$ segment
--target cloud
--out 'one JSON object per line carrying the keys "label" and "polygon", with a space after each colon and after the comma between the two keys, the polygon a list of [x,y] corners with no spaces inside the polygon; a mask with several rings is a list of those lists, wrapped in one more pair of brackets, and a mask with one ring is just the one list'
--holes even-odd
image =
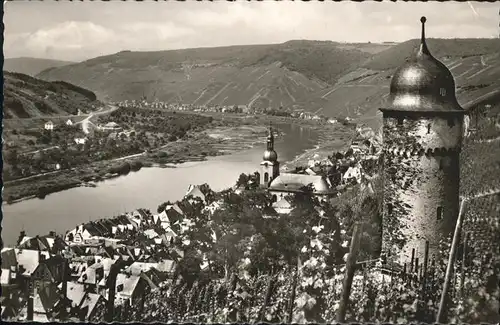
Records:
{"label": "cloud", "polygon": [[76,3],[52,2],[40,4],[35,2],[9,3],[4,19],[6,25],[4,50],[7,57],[20,56],[46,57],[73,60],[80,60],[123,50],[162,50],[179,48],[276,43],[296,39],[307,39],[358,42],[404,41],[419,36],[420,25],[419,18],[424,14],[428,19],[428,36],[445,38],[474,37],[491,37],[497,34],[498,23],[497,6],[492,3],[474,3],[475,14],[467,3],[445,2],[410,3],[342,2],[278,2],[272,1],[248,2],[82,2]]}
{"label": "cloud", "polygon": [[66,56],[78,55],[82,56],[99,54],[106,51],[109,44],[112,44],[116,36],[114,31],[90,22],[67,21],[46,28],[42,28],[32,33],[23,33],[11,35],[6,35],[5,39],[6,43],[6,48],[10,51],[25,53],[26,56],[31,56],[53,58],[60,58],[59,55]]}

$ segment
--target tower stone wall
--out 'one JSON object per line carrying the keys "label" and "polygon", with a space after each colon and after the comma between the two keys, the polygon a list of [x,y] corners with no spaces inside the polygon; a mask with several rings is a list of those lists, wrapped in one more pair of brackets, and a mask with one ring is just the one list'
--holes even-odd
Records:
{"label": "tower stone wall", "polygon": [[463,131],[463,115],[450,113],[445,114],[396,112],[385,111],[383,119],[383,148],[384,152],[383,175],[384,182],[383,205],[383,232],[382,249],[390,258],[402,264],[411,264],[412,250],[415,250],[415,257],[422,261],[425,253],[425,242],[429,241],[429,257],[438,257],[438,242],[453,231],[459,208],[459,155]]}
{"label": "tower stone wall", "polygon": [[279,162],[277,161],[274,162],[270,161],[263,161],[261,163],[260,182],[261,186],[267,188],[270,184],[272,180],[276,178],[279,174]]}

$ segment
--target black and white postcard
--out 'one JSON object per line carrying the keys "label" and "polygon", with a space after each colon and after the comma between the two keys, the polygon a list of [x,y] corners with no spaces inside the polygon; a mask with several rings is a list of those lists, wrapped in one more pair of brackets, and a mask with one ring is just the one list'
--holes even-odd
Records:
{"label": "black and white postcard", "polygon": [[500,315],[500,2],[170,1],[45,1],[4,1],[3,6],[3,50],[1,320],[10,322],[307,323],[499,323]]}

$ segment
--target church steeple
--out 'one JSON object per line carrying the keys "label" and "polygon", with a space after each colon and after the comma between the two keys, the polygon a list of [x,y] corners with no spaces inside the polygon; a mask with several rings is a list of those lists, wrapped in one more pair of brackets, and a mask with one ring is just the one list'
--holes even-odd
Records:
{"label": "church steeple", "polygon": [[263,160],[266,161],[276,162],[278,157],[276,152],[274,149],[274,138],[273,131],[271,126],[270,124],[267,139],[267,147],[265,152],[264,153]]}
{"label": "church steeple", "polygon": [[423,54],[428,55],[430,56],[431,54],[427,46],[425,36],[425,27],[426,17],[424,16],[420,18],[421,24],[421,43],[417,55],[420,56]]}
{"label": "church steeple", "polygon": [[263,156],[263,161],[261,164],[261,178],[260,185],[267,188],[272,180],[276,178],[279,174],[279,165],[278,156],[274,148],[274,138],[272,126],[270,124],[267,139],[267,146]]}
{"label": "church steeple", "polygon": [[463,109],[458,102],[456,98],[455,83],[453,76],[448,68],[431,54],[426,41],[425,29],[426,17],[420,18],[421,26],[421,38],[420,43],[413,55],[394,73],[390,86],[390,91],[389,104],[386,110],[410,112],[437,112],[456,113],[463,112]]}
{"label": "church steeple", "polygon": [[267,139],[267,150],[274,150],[274,137],[272,127],[270,123],[269,130],[269,131]]}

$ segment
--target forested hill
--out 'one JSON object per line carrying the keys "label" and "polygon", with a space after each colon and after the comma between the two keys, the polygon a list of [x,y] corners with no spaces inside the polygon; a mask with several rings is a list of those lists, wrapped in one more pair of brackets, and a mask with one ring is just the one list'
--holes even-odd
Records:
{"label": "forested hill", "polygon": [[[320,41],[300,40],[281,44],[238,46],[150,52],[140,52],[124,51],[111,55],[99,57],[76,64],[46,70],[37,75],[44,80],[64,80],[94,91],[100,99],[116,101],[138,99],[144,96],[149,100],[157,99],[161,101],[200,105],[246,105],[254,107],[280,107],[301,108],[330,117],[356,117],[369,123],[376,119],[377,109],[384,105],[388,95],[390,79],[396,68],[410,56],[418,43],[417,39],[398,44],[350,44]],[[499,89],[500,71],[499,59],[500,43],[497,39],[428,39],[430,51],[450,68],[456,79],[459,101],[466,106],[489,96]]]}
{"label": "forested hill", "polygon": [[21,57],[17,58],[8,58],[4,60],[4,64],[3,69],[5,71],[21,73],[27,74],[31,76],[34,76],[40,72],[49,68],[59,67],[74,63],[75,62],[57,60],[37,58],[25,57]]}
{"label": "forested hill", "polygon": [[96,96],[92,91],[74,85],[64,81],[47,82],[21,73],[12,73],[4,71],[4,90],[3,116],[5,119],[18,118],[25,118],[74,115],[80,110],[83,112],[88,112],[93,110],[101,105]]}

